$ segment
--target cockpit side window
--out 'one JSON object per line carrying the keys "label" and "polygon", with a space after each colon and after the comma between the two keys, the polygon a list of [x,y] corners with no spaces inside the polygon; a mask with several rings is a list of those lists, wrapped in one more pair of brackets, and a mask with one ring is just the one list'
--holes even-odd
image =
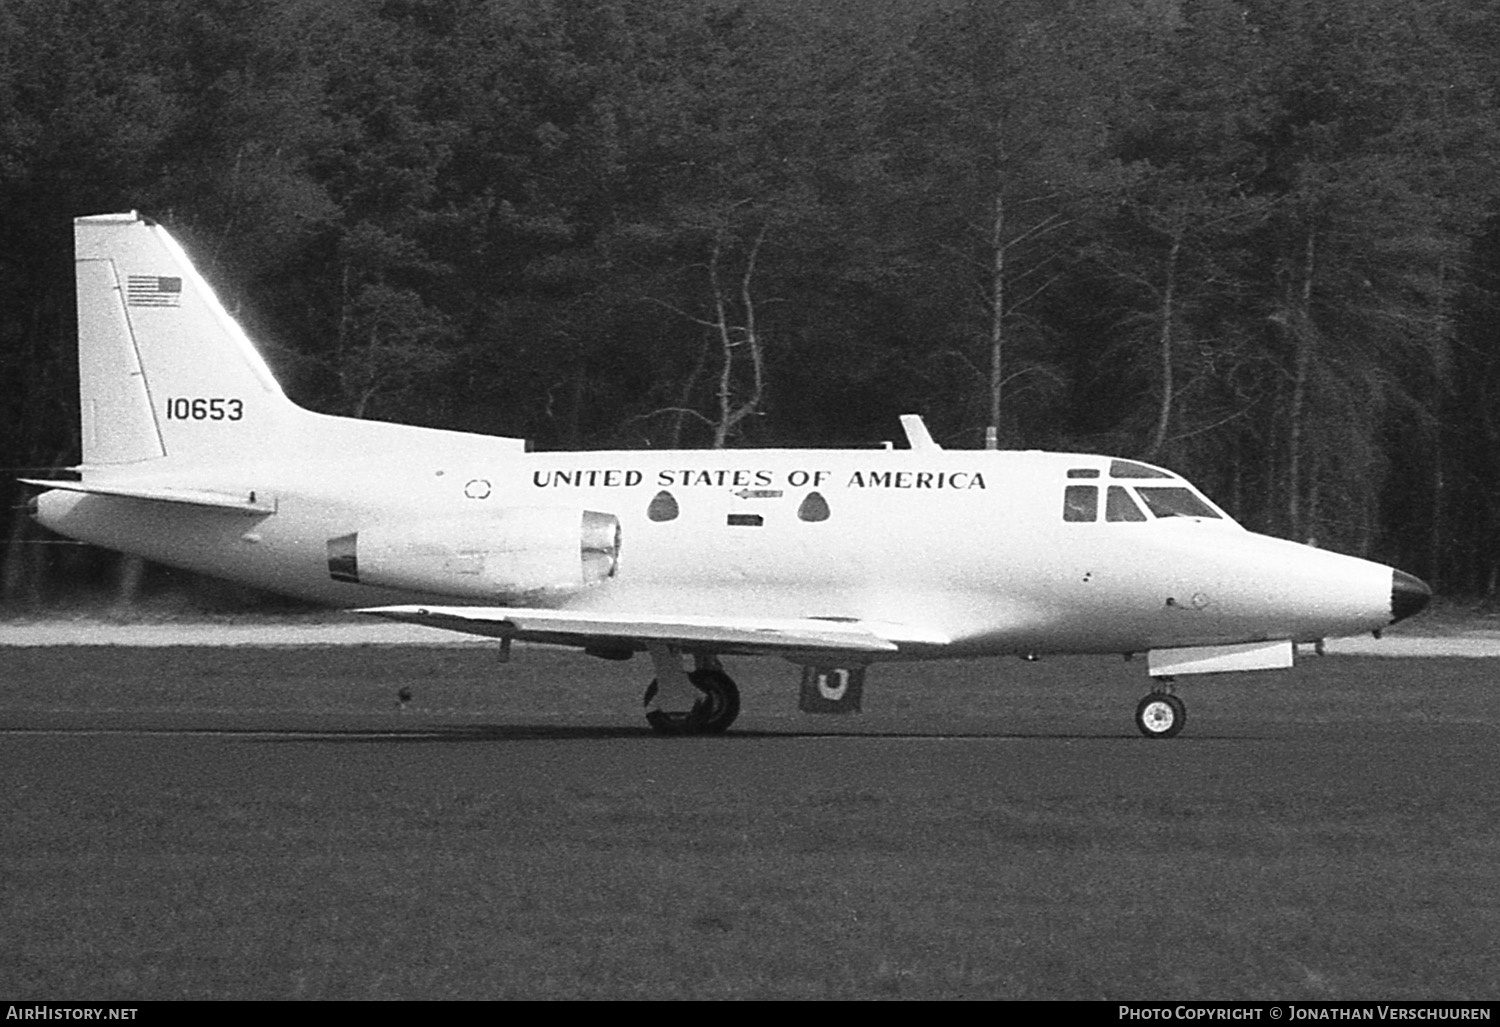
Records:
{"label": "cockpit side window", "polygon": [[1097,519],[1098,491],[1097,486],[1071,485],[1065,488],[1063,518],[1065,522],[1092,522]]}
{"label": "cockpit side window", "polygon": [[1148,519],[1125,488],[1117,485],[1108,486],[1106,501],[1106,520],[1112,522],[1142,522]]}
{"label": "cockpit side window", "polygon": [[1221,515],[1188,488],[1175,487],[1142,486],[1136,490],[1153,515],[1159,518],[1179,517],[1220,519]]}

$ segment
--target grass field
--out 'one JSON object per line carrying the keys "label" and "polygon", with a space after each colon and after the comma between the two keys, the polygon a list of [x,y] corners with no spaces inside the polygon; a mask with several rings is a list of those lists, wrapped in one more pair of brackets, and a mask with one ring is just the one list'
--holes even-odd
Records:
{"label": "grass field", "polygon": [[[1138,738],[1129,715],[1146,686],[1141,666],[1106,660],[992,661],[875,669],[861,717],[809,718],[795,712],[795,668],[770,659],[737,664],[747,710],[729,738],[657,739],[640,724],[641,663],[614,665],[534,649],[501,666],[487,649],[375,649],[0,649],[0,925],[0,996],[26,999],[712,997],[781,998],[1500,998],[1500,705],[1489,660],[1311,659],[1291,673],[1223,678],[1187,687],[1188,729],[1170,743]],[[394,699],[401,685],[415,693],[405,710]]]}

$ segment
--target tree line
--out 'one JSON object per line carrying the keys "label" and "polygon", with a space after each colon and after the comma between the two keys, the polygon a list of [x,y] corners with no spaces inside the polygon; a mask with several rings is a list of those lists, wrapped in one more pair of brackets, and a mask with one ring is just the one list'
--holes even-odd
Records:
{"label": "tree line", "polygon": [[1500,377],[1496,152],[1500,145],[1500,13],[1494,0],[383,0],[0,0],[0,381],[0,492],[9,498],[0,592],[25,602],[115,566],[107,555],[42,545],[13,478],[78,460],[71,218],[133,208],[166,224],[189,250],[299,403],[328,412],[529,438],[540,448],[868,444],[892,436],[898,413],[921,412],[941,444],[1101,451],[1159,462],[1185,473],[1249,527],[1395,563],[1453,593],[1494,594],[1500,574]]}

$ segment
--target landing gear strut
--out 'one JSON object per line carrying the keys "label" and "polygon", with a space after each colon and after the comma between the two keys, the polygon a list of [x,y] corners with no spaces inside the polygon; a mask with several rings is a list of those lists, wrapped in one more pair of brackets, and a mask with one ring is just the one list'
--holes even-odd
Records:
{"label": "landing gear strut", "polygon": [[1164,690],[1157,690],[1143,698],[1137,707],[1135,717],[1137,726],[1143,735],[1150,738],[1171,738],[1180,733],[1186,722],[1186,704],[1176,695]]}
{"label": "landing gear strut", "polygon": [[[740,710],[740,696],[736,684],[723,670],[717,658],[711,655],[696,656],[696,670],[684,675],[679,660],[680,654],[674,649],[658,649],[653,647],[651,653],[659,676],[651,682],[643,697],[648,725],[658,733],[672,735],[716,734],[725,732],[737,717]],[[689,708],[674,710],[652,707],[659,695],[665,700],[675,691],[678,703],[684,698],[681,686],[684,680],[697,694]],[[667,690],[661,687],[663,680],[668,683]]]}

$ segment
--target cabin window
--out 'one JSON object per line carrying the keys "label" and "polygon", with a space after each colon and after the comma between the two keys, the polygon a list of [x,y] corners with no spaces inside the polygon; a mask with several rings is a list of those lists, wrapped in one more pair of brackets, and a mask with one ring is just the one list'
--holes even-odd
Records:
{"label": "cabin window", "polygon": [[1121,486],[1113,485],[1108,487],[1106,498],[1106,520],[1110,522],[1142,522],[1148,519],[1125,488]]}
{"label": "cabin window", "polygon": [[1075,468],[1068,470],[1067,475],[1068,479],[1081,479],[1098,478],[1101,472],[1096,468]]}
{"label": "cabin window", "polygon": [[1219,519],[1221,515],[1187,487],[1140,487],[1137,491],[1153,515],[1159,518],[1180,517]]}
{"label": "cabin window", "polygon": [[1136,479],[1149,478],[1172,478],[1171,474],[1158,468],[1132,461],[1120,460],[1112,460],[1110,468],[1110,476],[1114,478]]}
{"label": "cabin window", "polygon": [[1073,485],[1065,487],[1065,495],[1063,517],[1066,522],[1093,522],[1097,519],[1098,489],[1094,486]]}
{"label": "cabin window", "polygon": [[819,522],[827,520],[830,515],[830,510],[825,498],[817,491],[808,494],[799,506],[798,517],[802,520],[808,522]]}
{"label": "cabin window", "polygon": [[764,519],[762,515],[758,514],[729,514],[727,520],[728,526],[749,526],[758,527],[763,525]]}
{"label": "cabin window", "polygon": [[647,515],[652,522],[662,522],[674,520],[679,516],[679,507],[675,497],[669,492],[664,490],[657,493],[648,506]]}

